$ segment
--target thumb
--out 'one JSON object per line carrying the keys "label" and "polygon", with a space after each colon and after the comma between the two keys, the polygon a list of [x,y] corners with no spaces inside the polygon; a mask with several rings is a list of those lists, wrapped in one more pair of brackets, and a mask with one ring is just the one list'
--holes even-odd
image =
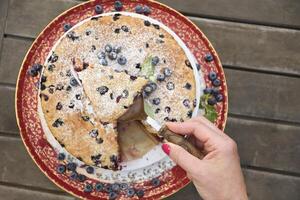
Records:
{"label": "thumb", "polygon": [[172,143],[164,143],[162,146],[163,151],[178,165],[182,168],[188,173],[196,172],[200,165],[202,161],[191,154],[184,149],[182,147]]}

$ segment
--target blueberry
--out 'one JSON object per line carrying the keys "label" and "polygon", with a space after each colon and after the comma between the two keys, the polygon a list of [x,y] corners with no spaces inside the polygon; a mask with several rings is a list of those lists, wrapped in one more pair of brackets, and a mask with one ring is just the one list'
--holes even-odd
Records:
{"label": "blueberry", "polygon": [[187,112],[187,116],[190,118],[191,118],[193,113],[192,110],[190,110]]}
{"label": "blueberry", "polygon": [[145,20],[144,23],[144,25],[149,27],[150,25],[151,27],[151,22],[147,20]]}
{"label": "blueberry", "polygon": [[124,89],[126,90],[123,90],[122,95],[121,93],[122,98],[127,98],[129,94],[128,90]]}
{"label": "blueberry", "polygon": [[114,6],[116,11],[121,11],[123,7],[123,5],[121,1],[115,1]]}
{"label": "blueberry", "polygon": [[72,25],[71,27],[71,24],[67,24],[69,23],[63,25],[63,27],[64,31],[67,32],[70,28],[71,30]]}
{"label": "blueberry", "polygon": [[157,88],[157,84],[154,82],[152,82],[148,84],[152,89],[152,91],[155,91]]}
{"label": "blueberry", "polygon": [[88,185],[87,183],[84,187],[84,192],[88,193],[92,192],[93,188],[93,185],[88,183]]}
{"label": "blueberry", "polygon": [[168,82],[166,87],[167,87],[168,90],[174,90],[175,86],[174,83],[170,82]]}
{"label": "blueberry", "polygon": [[80,182],[84,182],[86,180],[86,176],[82,174],[78,174],[78,179]]}
{"label": "blueberry", "polygon": [[31,77],[36,77],[38,74],[38,70],[37,72],[34,68],[30,68],[28,71],[28,75],[33,76]]}
{"label": "blueberry", "polygon": [[95,9],[96,14],[102,14],[103,12],[103,7],[101,5],[97,5],[96,4]]}
{"label": "blueberry", "polygon": [[106,55],[105,52],[99,52],[97,55],[98,58],[101,59],[105,59]]}
{"label": "blueberry", "polygon": [[139,14],[143,14],[144,13],[144,9],[142,5],[137,5],[135,8],[135,12]]}
{"label": "blueberry", "polygon": [[65,159],[65,154],[63,153],[59,153],[57,157],[57,159],[62,161],[63,160]]}
{"label": "blueberry", "polygon": [[112,50],[112,46],[110,44],[106,44],[108,45],[105,45],[104,50],[105,48],[105,52],[110,53]]}
{"label": "blueberry", "polygon": [[112,192],[112,185],[110,184],[106,184],[104,188],[104,189],[107,193]]}
{"label": "blueberry", "polygon": [[127,197],[133,197],[135,194],[135,190],[133,188],[129,188],[126,192]]}
{"label": "blueberry", "polygon": [[197,63],[196,64],[196,65],[198,72],[201,68],[201,65]]}
{"label": "blueberry", "polygon": [[172,73],[172,72],[169,68],[165,68],[164,67],[163,72],[166,77],[170,77]]}
{"label": "blueberry", "polygon": [[127,59],[123,56],[120,56],[117,60],[117,62],[121,65],[125,65],[127,63]]}
{"label": "blueberry", "polygon": [[220,79],[215,79],[212,83],[213,85],[217,87],[221,85],[221,83]]}
{"label": "blueberry", "polygon": [[127,190],[129,186],[128,185],[127,183],[121,183],[120,185],[120,189],[123,190]]}
{"label": "blueberry", "polygon": [[144,190],[140,189],[139,188],[136,192],[136,195],[140,198],[142,198],[144,195]]}
{"label": "blueberry", "polygon": [[185,99],[183,102],[183,105],[188,108],[190,108],[190,103],[189,99]]}
{"label": "blueberry", "polygon": [[157,178],[155,178],[151,180],[152,185],[155,187],[159,186],[160,184],[160,180]]}
{"label": "blueberry", "polygon": [[185,88],[189,90],[190,90],[192,86],[191,85],[190,83],[186,83],[184,87]]}
{"label": "blueberry", "polygon": [[217,76],[216,72],[212,71],[213,72],[210,72],[208,76],[209,78],[209,80],[214,81],[217,77]]}
{"label": "blueberry", "polygon": [[113,31],[117,34],[119,34],[121,29],[119,28],[117,28]]}
{"label": "blueberry", "polygon": [[46,88],[47,87],[43,84],[41,84],[40,87],[41,90],[45,90]]}
{"label": "blueberry", "polygon": [[98,181],[95,185],[95,190],[98,192],[103,191],[104,187],[104,184],[99,182]]}
{"label": "blueberry", "polygon": [[155,105],[159,105],[160,103],[160,98],[154,98],[152,101],[153,104]]}
{"label": "blueberry", "polygon": [[222,94],[218,94],[215,98],[216,98],[217,102],[219,102],[223,101],[223,95]]}
{"label": "blueberry", "polygon": [[155,29],[159,30],[160,28],[161,27],[157,24],[152,24]]}
{"label": "blueberry", "polygon": [[96,142],[99,144],[102,144],[103,143],[103,139],[101,138],[96,138]]}
{"label": "blueberry", "polygon": [[51,65],[48,65],[47,69],[49,72],[53,72],[53,70],[55,67],[55,65],[53,64],[49,64]]}
{"label": "blueberry", "polygon": [[106,66],[108,65],[108,61],[106,59],[102,58],[99,60],[99,61],[101,65]]}
{"label": "blueberry", "polygon": [[104,86],[100,86],[102,87],[98,87],[96,90],[101,94],[99,95],[103,95],[108,92],[109,88],[108,90],[108,87]]}
{"label": "blueberry", "polygon": [[75,171],[77,167],[77,164],[73,162],[71,162],[67,164],[67,170],[71,171]]}
{"label": "blueberry", "polygon": [[204,94],[211,94],[212,92],[212,88],[206,88],[203,90]]}
{"label": "blueberry", "polygon": [[121,25],[121,29],[125,32],[129,32],[129,28],[127,26],[123,25],[122,27]]}
{"label": "blueberry", "polygon": [[157,76],[157,80],[160,81],[164,81],[165,79],[165,75],[163,74],[158,74]]}
{"label": "blueberry", "polygon": [[214,60],[213,56],[209,53],[205,55],[205,60],[208,62],[210,62]]}
{"label": "blueberry", "polygon": [[155,66],[159,63],[159,59],[156,55],[155,57],[153,57],[151,62],[153,66]]}
{"label": "blueberry", "polygon": [[73,77],[70,79],[70,85],[75,87],[79,85],[78,81]]}
{"label": "blueberry", "polygon": [[88,166],[86,169],[86,172],[89,174],[93,174],[94,172],[94,168],[92,166]]}
{"label": "blueberry", "polygon": [[57,172],[62,174],[63,173],[67,170],[66,169],[65,165],[59,164],[57,167]]}
{"label": "blueberry", "polygon": [[217,102],[215,97],[212,97],[208,99],[207,103],[210,105],[215,105]]}
{"label": "blueberry", "polygon": [[96,138],[98,135],[98,130],[97,129],[93,129],[93,130],[89,132],[89,134],[92,138]]}
{"label": "blueberry", "polygon": [[43,83],[47,81],[47,77],[43,75],[42,74],[41,81]]}
{"label": "blueberry", "polygon": [[[61,118],[57,118],[59,119],[56,119],[52,125],[52,126],[57,128],[58,127],[63,125],[64,123],[64,122]],[[44,96],[44,98],[45,98],[45,97]]]}
{"label": "blueberry", "polygon": [[119,195],[115,192],[110,192],[108,196],[109,198],[109,200],[115,200],[118,196]]}
{"label": "blueberry", "polygon": [[147,15],[151,14],[151,10],[148,6],[144,6],[144,14]]}
{"label": "blueberry", "polygon": [[108,54],[108,58],[112,60],[116,60],[117,58],[117,53],[113,52],[111,52]]}
{"label": "blueberry", "polygon": [[118,183],[114,183],[113,185],[112,183],[112,190],[115,192],[119,192],[120,190],[120,185]]}
{"label": "blueberry", "polygon": [[211,90],[211,94],[216,97],[219,93],[220,95],[220,92],[218,88],[212,88]]}
{"label": "blueberry", "polygon": [[74,171],[72,173],[71,171],[70,178],[70,179],[75,180],[78,178],[78,173]]}
{"label": "blueberry", "polygon": [[171,109],[169,106],[166,106],[165,108],[165,112],[170,113]]}
{"label": "blueberry", "polygon": [[120,47],[122,46],[115,46],[117,47],[113,47],[112,51],[118,54],[119,53],[120,53],[122,48]]}
{"label": "blueberry", "polygon": [[144,91],[147,93],[151,93],[153,90],[151,86],[147,85],[146,87],[145,85]]}

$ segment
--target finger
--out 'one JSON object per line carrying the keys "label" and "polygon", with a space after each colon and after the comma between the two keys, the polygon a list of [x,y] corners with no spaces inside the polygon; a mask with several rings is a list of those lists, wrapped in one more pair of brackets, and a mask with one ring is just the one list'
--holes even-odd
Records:
{"label": "finger", "polygon": [[201,163],[201,160],[189,153],[181,147],[175,144],[171,143],[164,143],[162,146],[163,151],[178,165],[182,168],[188,173],[191,173],[196,172],[198,168]]}
{"label": "finger", "polygon": [[190,122],[176,123],[178,122],[172,123],[168,122],[166,124],[170,130],[176,133],[185,135],[187,134],[188,135],[192,134],[199,140],[204,143],[209,139],[212,139],[220,137],[220,135],[210,128],[202,123],[194,122]]}

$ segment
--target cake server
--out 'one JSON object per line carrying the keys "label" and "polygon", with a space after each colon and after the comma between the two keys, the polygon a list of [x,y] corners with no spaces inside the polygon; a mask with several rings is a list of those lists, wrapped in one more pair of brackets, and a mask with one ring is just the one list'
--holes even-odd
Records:
{"label": "cake server", "polygon": [[193,143],[183,136],[175,133],[170,130],[169,130],[167,126],[163,126],[158,122],[154,119],[149,116],[145,111],[144,104],[144,100],[142,95],[138,95],[135,99],[133,103],[128,109],[118,120],[118,122],[124,122],[133,121],[135,120],[142,121],[142,120],[153,129],[154,129],[158,137],[160,137],[164,139],[169,142],[176,144],[182,147],[190,153],[196,157],[202,159],[203,155],[201,151],[196,147],[195,147]]}

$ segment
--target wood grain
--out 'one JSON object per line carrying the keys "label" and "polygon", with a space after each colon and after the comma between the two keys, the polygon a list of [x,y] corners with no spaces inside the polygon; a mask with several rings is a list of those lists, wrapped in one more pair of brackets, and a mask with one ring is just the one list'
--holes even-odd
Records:
{"label": "wood grain", "polygon": [[298,89],[300,85],[300,79],[298,78],[252,72],[240,71],[238,70],[226,69],[225,72],[227,80],[229,95],[229,109],[230,113],[263,118],[275,119],[299,123],[300,121],[300,106],[298,98],[300,97],[300,90]]}
{"label": "wood grain", "polygon": [[256,121],[233,118],[229,117],[225,132],[237,142],[240,156],[242,164],[248,166],[253,166],[278,170],[292,172],[300,174],[300,162],[299,158],[300,152],[300,142],[299,138],[300,128],[299,126],[286,125],[275,123]]}
{"label": "wood grain", "polygon": [[266,24],[288,27],[300,28],[300,11],[299,13],[300,8],[299,1],[295,0],[266,0],[262,1],[258,0],[233,0],[229,1],[221,0],[217,1],[205,0],[188,0],[184,1],[180,0],[158,0],[182,12],[201,16],[205,16],[214,18],[225,19],[248,22]]}
{"label": "wood grain", "polygon": [[31,186],[53,190],[60,190],[57,186],[52,183],[39,169],[35,164],[27,152],[20,138],[4,137],[0,136],[0,143],[1,155],[0,170],[1,174],[0,179],[1,182],[14,183],[27,186]]}
{"label": "wood grain", "polygon": [[269,173],[267,172],[263,172],[252,170],[243,170],[245,177],[249,199],[250,200],[265,200],[269,199],[276,200],[282,200],[286,199],[295,200],[300,199],[300,178],[298,177],[289,176]]}
{"label": "wood grain", "polygon": [[[8,6],[8,0],[1,0],[0,3],[0,51],[2,46],[2,41],[4,33],[5,26],[7,14]],[[1,60],[1,55],[0,58]]]}
{"label": "wood grain", "polygon": [[67,9],[79,3],[79,2],[67,0],[42,0],[44,1],[36,0],[11,0],[9,6],[9,10],[8,14],[7,21],[6,33],[17,35],[21,35],[27,37],[36,37],[48,23],[52,20],[57,16]]}
{"label": "wood grain", "polygon": [[23,60],[25,56],[27,51],[31,45],[32,41],[28,40],[11,38],[4,38],[3,43],[3,49],[1,53],[0,68],[0,82],[5,83],[17,84],[16,83],[17,79],[19,70],[21,66]]}
{"label": "wood grain", "polygon": [[[16,121],[14,106],[14,95],[15,89],[10,87],[2,86],[0,86],[0,114],[0,132],[11,133],[18,133],[18,129]],[[0,148],[1,150],[1,145]]]}
{"label": "wood grain", "polygon": [[300,42],[295,42],[300,40],[300,31],[296,30],[290,30],[278,28],[252,25],[215,20],[211,20],[191,17],[192,21],[201,29],[212,43],[214,47],[220,56],[222,63],[226,65],[249,69],[270,71],[279,73],[283,73],[300,75],[300,67],[299,69],[300,61],[299,57],[300,47]]}
{"label": "wood grain", "polygon": [[40,200],[75,200],[75,197],[73,197],[69,195],[61,195],[50,193],[29,190],[16,187],[6,186],[0,185],[0,193],[1,199],[6,200],[20,200],[18,199],[27,200],[37,199]]}

